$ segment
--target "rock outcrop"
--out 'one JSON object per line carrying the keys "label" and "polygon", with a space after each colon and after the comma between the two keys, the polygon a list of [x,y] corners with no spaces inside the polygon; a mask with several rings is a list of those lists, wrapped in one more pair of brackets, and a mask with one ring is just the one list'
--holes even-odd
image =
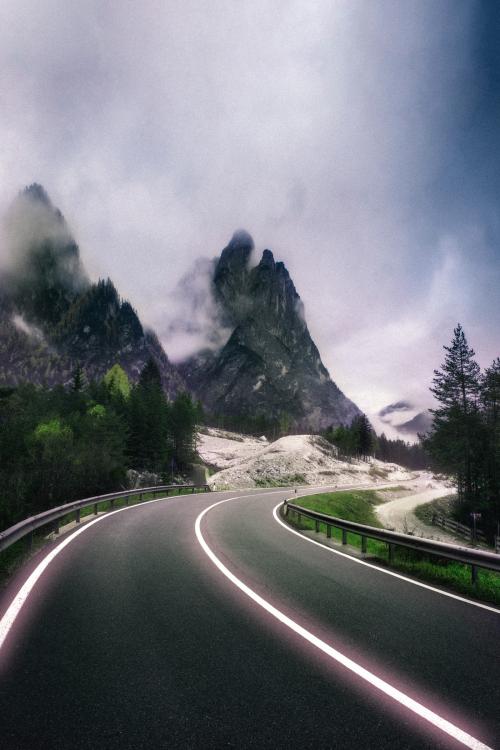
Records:
{"label": "rock outcrop", "polygon": [[25,189],[14,202],[6,221],[7,266],[0,278],[0,384],[14,385],[22,381],[51,385],[68,382],[77,366],[81,366],[88,378],[100,377],[117,361],[134,381],[151,356],[159,366],[165,391],[171,396],[185,385],[168,358],[155,334],[144,329],[135,311],[129,303],[121,299],[110,279],[91,283],[81,262],[79,249],[61,212],[53,206],[45,190],[36,184]]}
{"label": "rock outcrop", "polygon": [[350,423],[360,412],[356,405],[347,398],[333,382],[310,335],[305,319],[303,305],[283,262],[275,262],[271,250],[265,250],[259,263],[253,267],[250,262],[254,247],[251,235],[241,230],[235,234],[220,256],[213,275],[213,294],[219,308],[221,324],[233,331],[224,346],[216,351],[203,351],[180,366],[189,388],[200,398],[210,415],[238,415],[280,422],[284,429],[318,430],[333,424]]}

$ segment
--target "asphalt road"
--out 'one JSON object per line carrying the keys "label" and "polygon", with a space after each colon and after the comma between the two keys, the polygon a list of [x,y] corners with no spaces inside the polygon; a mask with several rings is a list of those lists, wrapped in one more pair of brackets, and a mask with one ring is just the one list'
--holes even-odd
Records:
{"label": "asphalt road", "polygon": [[[429,591],[331,553],[290,533],[273,519],[272,509],[288,492],[216,493],[170,498],[109,515],[75,538],[50,564],[28,598],[0,652],[0,746],[3,750],[188,748],[457,748],[461,745],[319,651],[248,598],[216,568],[196,539],[195,522],[200,512],[219,499],[244,496],[213,508],[202,520],[201,529],[208,546],[236,577],[290,618],[368,670],[491,747],[500,747],[500,615]],[[23,582],[53,545],[37,555],[16,576],[0,599],[0,617]]]}

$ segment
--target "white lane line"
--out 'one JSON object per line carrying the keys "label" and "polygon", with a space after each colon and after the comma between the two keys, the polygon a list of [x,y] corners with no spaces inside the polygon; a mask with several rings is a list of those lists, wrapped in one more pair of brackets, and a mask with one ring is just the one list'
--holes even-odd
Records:
{"label": "white lane line", "polygon": [[[40,577],[48,566],[61,551],[72,541],[78,536],[95,524],[117,513],[139,507],[165,499],[165,497],[154,499],[137,504],[111,511],[91,521],[86,522],[84,526],[75,531],[67,537],[48,554],[33,571],[17,593],[3,616],[0,620],[0,651],[8,634],[12,627],[20,611]],[[174,499],[171,495],[170,499]]]}
{"label": "white lane line", "polygon": [[276,619],[328,656],[389,697],[459,742],[472,750],[493,750],[491,748],[464,731],[366,669],[325,642],[286,615],[264,599],[238,578],[225,566],[208,545],[201,531],[201,522],[204,516],[214,508],[224,503],[239,499],[245,496],[239,496],[222,500],[212,504],[199,514],[195,523],[195,534],[203,550],[219,571],[247,596]]}
{"label": "white lane line", "polygon": [[494,613],[500,616],[500,609],[448,592],[442,590],[382,567],[368,562],[323,544],[293,529],[281,519],[278,516],[278,510],[282,503],[279,503],[273,510],[274,519],[289,532],[296,535],[304,540],[320,547],[325,551],[344,557],[353,562],[373,569],[381,573],[391,576],[441,595]]}

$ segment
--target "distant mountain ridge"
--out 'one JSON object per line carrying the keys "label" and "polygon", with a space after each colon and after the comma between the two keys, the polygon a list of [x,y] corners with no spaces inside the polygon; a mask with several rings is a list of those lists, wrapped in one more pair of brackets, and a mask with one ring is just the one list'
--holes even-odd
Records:
{"label": "distant mountain ridge", "polygon": [[[177,366],[170,361],[155,333],[145,329],[130,302],[121,299],[110,278],[92,284],[81,261],[79,248],[66,222],[41,185],[31,184],[16,198],[6,219],[8,261],[0,274],[0,384],[13,385],[25,381],[49,385],[69,383],[77,366],[82,366],[88,378],[99,378],[117,361],[135,382],[150,356],[159,366],[165,390],[170,397],[187,388],[201,400],[209,416],[249,419],[258,424],[280,424],[281,430],[316,430],[349,422],[361,412],[330,379],[306,324],[303,305],[284,263],[275,261],[271,250],[265,250],[256,266],[249,263],[254,249],[252,237],[244,230],[237,231],[216,262],[205,262],[203,273],[210,274],[207,314],[193,297],[205,325],[204,337],[213,348],[201,350]],[[188,332],[196,322],[186,314],[180,324]]]}
{"label": "distant mountain ridge", "polygon": [[232,331],[224,346],[215,351],[203,350],[180,365],[180,369],[189,387],[200,399],[209,413],[231,415],[246,414],[281,421],[296,429],[316,430],[350,421],[361,412],[340,390],[331,379],[321,360],[319,352],[311,337],[305,320],[303,305],[283,262],[275,262],[272,252],[266,248],[259,263],[251,268],[249,264],[254,245],[251,237],[244,229],[235,233],[216,264],[213,276],[213,295],[218,307],[220,323]]}
{"label": "distant mountain ridge", "polygon": [[14,202],[6,220],[6,234],[11,258],[7,268],[0,276],[0,383],[15,384],[24,380],[51,385],[68,382],[77,366],[81,365],[89,378],[100,377],[117,361],[134,381],[151,356],[158,364],[165,389],[171,395],[184,386],[183,380],[168,358],[155,334],[144,329],[135,311],[127,301],[122,301],[110,279],[91,283],[81,262],[79,249],[61,212],[54,207],[42,186],[35,183],[24,190]]}
{"label": "distant mountain ridge", "polygon": [[419,435],[428,433],[431,428],[433,419],[432,414],[428,409],[420,410],[409,401],[402,400],[388,405],[379,411],[378,414],[382,422],[386,424],[402,436],[415,438]]}

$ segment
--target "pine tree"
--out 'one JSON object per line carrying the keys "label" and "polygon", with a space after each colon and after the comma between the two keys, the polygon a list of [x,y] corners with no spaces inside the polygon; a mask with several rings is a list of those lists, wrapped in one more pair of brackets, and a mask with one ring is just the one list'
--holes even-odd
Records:
{"label": "pine tree", "polygon": [[362,414],[357,420],[356,429],[357,427],[358,451],[360,456],[366,459],[372,452],[374,445],[373,433],[370,422],[365,414]]}
{"label": "pine tree", "polygon": [[430,435],[425,442],[428,449],[441,467],[455,477],[460,500],[471,509],[478,495],[480,480],[478,469],[478,462],[480,450],[480,420],[478,406],[478,400],[480,388],[480,369],[475,359],[475,353],[468,345],[463,329],[460,324],[454,330],[454,336],[450,346],[445,346],[446,355],[441,370],[434,370],[433,387],[430,389],[441,406],[433,410],[433,423]]}
{"label": "pine tree", "polygon": [[176,398],[171,407],[171,420],[174,450],[174,455],[176,463],[181,469],[185,469],[188,464],[193,461],[195,453],[195,441],[197,410],[196,406],[193,402],[191,396],[187,393],[180,393]]}
{"label": "pine tree", "polygon": [[140,374],[139,383],[142,386],[146,387],[146,386],[154,384],[161,387],[162,382],[161,379],[161,374],[158,366],[153,358],[150,357]]}
{"label": "pine tree", "polygon": [[485,491],[488,507],[494,518],[492,520],[500,521],[500,358],[497,358],[490,367],[485,370],[481,384],[481,400],[485,431],[484,469],[485,475]]}
{"label": "pine tree", "polygon": [[80,364],[78,364],[73,374],[72,384],[71,387],[74,392],[81,392],[86,387],[87,383],[84,372]]}
{"label": "pine tree", "polygon": [[158,472],[164,471],[167,466],[169,450],[170,412],[169,406],[161,384],[161,377],[157,366],[151,358],[141,372],[138,384],[132,390],[128,410],[128,424],[129,430],[128,451],[129,459],[134,469]]}
{"label": "pine tree", "polygon": [[124,399],[128,399],[130,392],[130,385],[128,377],[126,373],[120,365],[116,363],[105,373],[103,380],[112,395],[120,395]]}

